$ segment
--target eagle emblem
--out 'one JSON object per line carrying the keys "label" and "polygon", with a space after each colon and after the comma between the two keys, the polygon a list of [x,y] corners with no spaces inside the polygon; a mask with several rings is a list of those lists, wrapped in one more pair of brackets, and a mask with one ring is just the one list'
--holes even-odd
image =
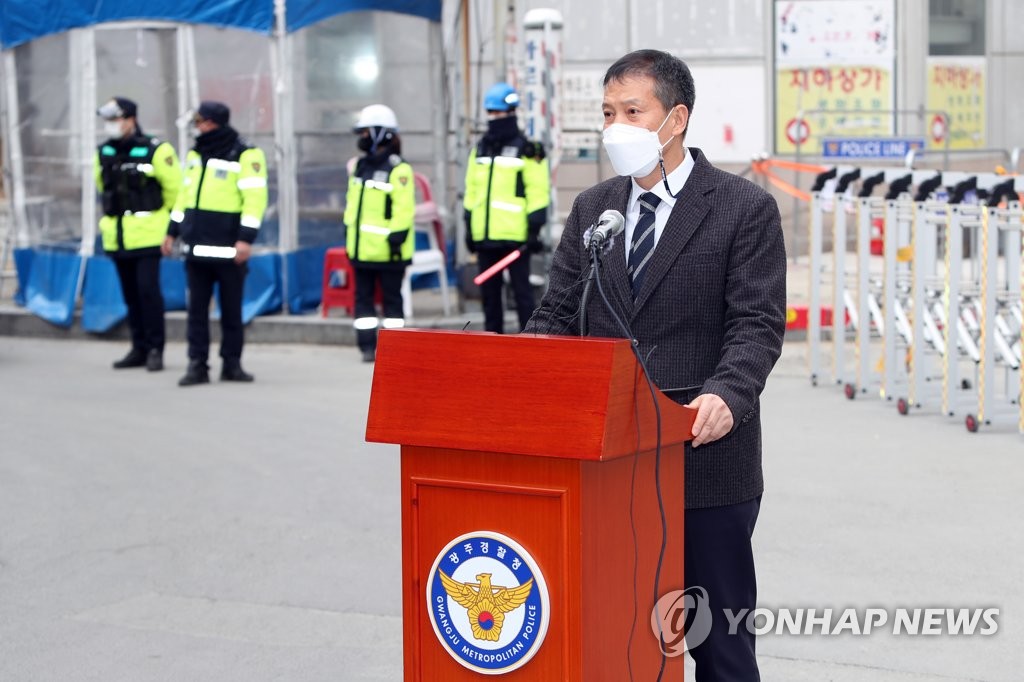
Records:
{"label": "eagle emblem", "polygon": [[463,583],[453,579],[443,571],[439,571],[440,579],[447,594],[468,611],[468,617],[473,635],[476,639],[495,642],[499,640],[506,613],[513,611],[525,603],[533,587],[533,578],[516,587],[509,588],[491,585],[491,573],[481,573],[475,576],[479,583]]}

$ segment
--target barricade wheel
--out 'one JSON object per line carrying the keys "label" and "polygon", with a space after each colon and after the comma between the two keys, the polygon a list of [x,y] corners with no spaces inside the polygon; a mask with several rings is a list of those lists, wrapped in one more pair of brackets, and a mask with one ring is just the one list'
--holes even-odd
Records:
{"label": "barricade wheel", "polygon": [[900,415],[906,416],[909,412],[909,404],[907,400],[903,398],[899,398],[897,402],[897,409]]}
{"label": "barricade wheel", "polygon": [[969,432],[974,433],[978,431],[979,426],[977,418],[973,414],[968,414],[965,418],[965,426]]}
{"label": "barricade wheel", "polygon": [[847,399],[854,400],[856,396],[856,388],[852,383],[847,383],[844,387],[844,393]]}

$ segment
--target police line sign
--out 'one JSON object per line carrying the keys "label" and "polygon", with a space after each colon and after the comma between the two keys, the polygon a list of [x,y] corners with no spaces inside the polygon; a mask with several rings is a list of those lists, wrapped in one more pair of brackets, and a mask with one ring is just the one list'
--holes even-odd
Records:
{"label": "police line sign", "polygon": [[903,159],[912,150],[923,150],[925,146],[925,137],[877,138],[841,138],[825,137],[823,141],[823,157],[838,158]]}

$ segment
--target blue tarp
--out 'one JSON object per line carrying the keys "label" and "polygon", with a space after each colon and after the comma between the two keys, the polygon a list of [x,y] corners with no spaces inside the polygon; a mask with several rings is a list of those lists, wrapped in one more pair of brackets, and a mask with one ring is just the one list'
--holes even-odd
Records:
{"label": "blue tarp", "polygon": [[325,246],[305,248],[286,254],[285,258],[288,286],[288,311],[293,314],[299,314],[315,310],[321,302],[322,297],[324,260],[327,249],[341,244],[333,244]]}
{"label": "blue tarp", "polygon": [[244,284],[242,317],[245,325],[258,315],[280,311],[282,306],[281,255],[276,253],[269,253],[251,257],[248,262],[249,270]]}
{"label": "blue tarp", "polygon": [[17,281],[18,287],[13,298],[14,303],[22,307],[26,306],[28,281],[32,262],[35,254],[35,250],[31,248],[19,248],[14,250],[14,260],[17,276]]}
{"label": "blue tarp", "polygon": [[87,259],[82,296],[82,317],[81,322],[83,330],[95,333],[105,333],[121,322],[127,315],[127,309],[123,296],[115,264],[108,256],[94,256]]}
{"label": "blue tarp", "polygon": [[[239,28],[269,34],[274,26],[274,0],[150,0],[144,3],[137,0],[1,0],[0,5],[0,44],[8,48],[48,35],[95,24],[126,20],[151,19]],[[362,10],[390,11],[418,16],[437,22],[441,16],[441,0],[288,0],[286,8],[286,20],[289,33],[338,14]]]}
{"label": "blue tarp", "polygon": [[68,327],[72,324],[76,301],[76,292],[82,257],[75,253],[51,252],[37,251],[31,259],[31,265],[25,292],[26,307],[36,315],[58,326]]}
{"label": "blue tarp", "polygon": [[[87,260],[82,295],[82,328],[86,331],[97,333],[105,333],[116,326],[127,317],[127,310],[114,262],[109,257],[101,255],[91,257]],[[186,281],[184,271],[184,261],[177,259],[161,259],[160,284],[165,310],[186,310]]]}
{"label": "blue tarp", "polygon": [[186,296],[187,286],[184,265],[184,260],[164,258],[161,263],[160,281],[165,310],[187,310],[187,300]]}
{"label": "blue tarp", "polygon": [[366,10],[387,11],[418,16],[436,22],[441,20],[441,0],[289,0],[286,9],[286,20],[288,32],[293,32],[335,15],[347,12]]}

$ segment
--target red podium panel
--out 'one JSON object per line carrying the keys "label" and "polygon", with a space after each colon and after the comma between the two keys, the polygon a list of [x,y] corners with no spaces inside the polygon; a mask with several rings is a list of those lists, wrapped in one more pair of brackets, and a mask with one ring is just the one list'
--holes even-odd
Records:
{"label": "red podium panel", "polygon": [[[649,619],[657,596],[683,588],[683,442],[689,438],[694,412],[649,389],[626,340],[535,336],[400,329],[380,332],[366,439],[402,444],[402,512],[405,681],[474,680],[500,673],[508,680],[599,680],[655,679],[663,659]],[[666,658],[664,679],[683,679],[683,657]],[[662,546],[662,509],[667,539],[660,574],[656,570]],[[661,416],[661,451],[658,455],[656,404]],[[514,595],[527,593],[527,602],[519,604]],[[500,634],[508,643],[487,640]]]}

